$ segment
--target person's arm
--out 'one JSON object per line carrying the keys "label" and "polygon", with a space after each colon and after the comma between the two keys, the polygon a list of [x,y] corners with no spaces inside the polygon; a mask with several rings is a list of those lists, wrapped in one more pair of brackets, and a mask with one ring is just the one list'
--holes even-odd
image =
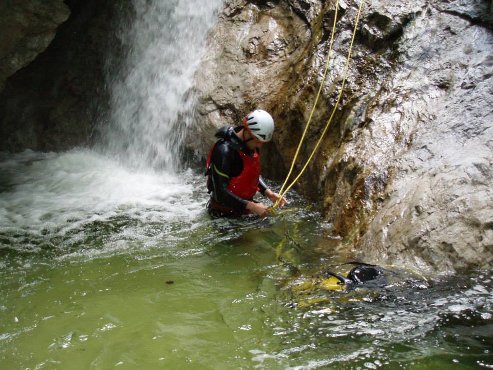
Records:
{"label": "person's arm", "polygon": [[281,208],[285,206],[288,202],[287,202],[286,198],[285,198],[279,194],[269,189],[267,189],[264,194],[267,198],[271,200],[274,205],[279,199],[279,204],[277,205]]}
{"label": "person's arm", "polygon": [[265,217],[269,215],[270,213],[270,207],[269,207],[262,203],[252,202],[254,201],[248,201],[246,207],[247,210],[256,215],[260,217]]}
{"label": "person's arm", "polygon": [[275,203],[280,199],[281,199],[278,206],[281,208],[287,204],[287,202],[285,198],[280,196],[279,194],[270,190],[265,182],[262,177],[260,177],[258,186],[261,193],[263,195],[269,199],[274,203]]}
{"label": "person's arm", "polygon": [[267,185],[261,176],[260,176],[258,184],[259,192],[263,195],[265,195],[265,191],[268,189],[269,189]]}

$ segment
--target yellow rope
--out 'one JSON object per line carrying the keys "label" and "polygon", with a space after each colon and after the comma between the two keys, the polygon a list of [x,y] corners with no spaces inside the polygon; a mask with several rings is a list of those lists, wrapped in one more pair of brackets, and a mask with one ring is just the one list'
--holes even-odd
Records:
{"label": "yellow rope", "polygon": [[[317,104],[322,91],[328,70],[329,64],[334,38],[338,13],[339,4],[339,0],[337,0],[336,5],[334,19],[332,28],[330,41],[329,48],[327,55],[325,67],[324,71],[317,94],[306,125],[301,138],[294,156],[288,173],[279,193],[283,194],[284,187],[286,186],[291,175],[297,158],[309,127]],[[276,207],[278,203],[273,206]]]}
{"label": "yellow rope", "polygon": [[[273,208],[276,208],[284,195],[289,191],[302,175],[308,166],[308,165],[314,156],[323,139],[323,138],[331,123],[340,101],[342,97],[348,73],[354,41],[364,1],[365,0],[361,0],[359,7],[348,53],[342,82],[340,92],[328,121],[327,122],[325,127],[309,157],[302,169],[298,175],[290,184],[286,189],[283,189],[285,184],[279,193],[281,197],[279,198],[273,206]],[[299,150],[298,150],[293,161],[292,168],[298,154]],[[291,170],[286,179],[285,183],[286,183],[291,173]]]}

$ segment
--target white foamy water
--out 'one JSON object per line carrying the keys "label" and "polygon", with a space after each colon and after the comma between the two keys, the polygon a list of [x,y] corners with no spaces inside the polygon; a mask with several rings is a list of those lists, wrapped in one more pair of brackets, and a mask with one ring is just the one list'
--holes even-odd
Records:
{"label": "white foamy water", "polygon": [[191,219],[203,211],[203,203],[193,196],[193,174],[130,170],[115,161],[89,150],[78,150],[60,154],[44,154],[28,152],[6,158],[0,164],[2,175],[2,191],[0,199],[0,234],[27,232],[34,234],[41,234],[51,232],[63,233],[80,227],[84,224],[97,220],[104,221],[116,216],[121,215],[150,222],[160,222]]}

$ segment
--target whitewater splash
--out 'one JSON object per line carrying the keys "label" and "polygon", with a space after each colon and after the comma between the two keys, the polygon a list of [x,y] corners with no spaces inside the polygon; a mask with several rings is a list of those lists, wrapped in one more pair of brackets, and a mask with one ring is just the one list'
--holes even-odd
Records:
{"label": "whitewater splash", "polygon": [[205,1],[199,0],[173,0],[161,1],[133,0],[135,16],[131,26],[122,25],[122,48],[126,54],[126,59],[117,71],[109,71],[109,82],[112,87],[111,110],[110,122],[104,135],[104,152],[135,168],[150,167],[174,171],[179,167],[179,157],[184,137],[192,122],[194,101],[191,91],[195,71],[202,56],[208,30],[216,20],[216,12],[222,0]]}
{"label": "whitewater splash", "polygon": [[[118,29],[127,55],[110,79],[112,92],[110,121],[102,142],[95,150],[81,149],[59,154],[27,152],[21,154],[0,156],[0,248],[29,251],[58,248],[63,244],[78,248],[88,243],[76,243],[101,234],[98,227],[115,227],[124,217],[127,230],[120,230],[114,238],[128,239],[128,225],[135,225],[135,239],[146,240],[151,233],[162,240],[168,237],[159,233],[174,223],[189,222],[204,210],[206,194],[194,189],[202,189],[203,177],[179,167],[179,160],[183,137],[191,121],[193,100],[188,92],[193,85],[193,76],[204,49],[207,31],[214,21],[216,12],[223,0],[204,1],[198,0],[132,0],[134,20],[128,29]],[[138,225],[152,225],[159,224],[158,231],[150,231]]]}
{"label": "whitewater splash", "polygon": [[26,152],[0,160],[0,245],[14,250],[35,251],[42,245],[53,245],[56,249],[61,239],[67,246],[85,237],[85,226],[97,223],[106,223],[122,217],[135,223],[146,224],[158,223],[161,225],[192,220],[203,212],[205,199],[203,193],[194,193],[196,176],[192,171],[185,171],[179,174],[164,172],[130,170],[117,162],[90,150],[76,150],[62,154]]}

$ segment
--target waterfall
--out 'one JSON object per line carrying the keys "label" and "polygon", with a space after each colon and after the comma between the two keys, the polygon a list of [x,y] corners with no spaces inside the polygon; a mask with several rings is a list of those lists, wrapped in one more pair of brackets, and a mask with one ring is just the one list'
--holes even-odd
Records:
{"label": "waterfall", "polygon": [[[109,118],[101,132],[102,140],[97,150],[77,148],[65,153],[45,153],[28,152],[10,156],[0,156],[0,247],[6,245],[11,249],[33,251],[48,248],[63,250],[92,237],[91,228],[100,223],[112,223],[115,219],[136,220],[140,225],[155,222],[162,225],[179,220],[192,219],[203,211],[202,192],[195,195],[193,181],[201,181],[190,171],[179,171],[179,156],[184,136],[192,121],[193,105],[192,89],[194,73],[203,53],[207,32],[214,22],[216,11],[223,0],[129,0],[124,3],[131,4],[131,21],[117,30],[120,43],[113,48],[123,53],[114,53],[108,64],[119,68],[109,68],[108,82],[112,91]],[[145,227],[138,227],[132,234],[132,239],[145,240],[149,234]],[[107,244],[109,249],[129,244],[120,242],[120,236],[115,236],[114,241]]]}
{"label": "waterfall", "polygon": [[118,71],[111,71],[109,79],[112,93],[110,104],[110,119],[103,134],[104,152],[133,168],[155,168],[173,172],[177,170],[183,140],[192,122],[194,102],[193,96],[190,92],[193,85],[194,73],[203,53],[207,32],[215,20],[217,10],[222,0],[205,1],[201,0],[132,0],[132,16],[131,25],[123,24],[118,31],[125,60],[120,61]]}

